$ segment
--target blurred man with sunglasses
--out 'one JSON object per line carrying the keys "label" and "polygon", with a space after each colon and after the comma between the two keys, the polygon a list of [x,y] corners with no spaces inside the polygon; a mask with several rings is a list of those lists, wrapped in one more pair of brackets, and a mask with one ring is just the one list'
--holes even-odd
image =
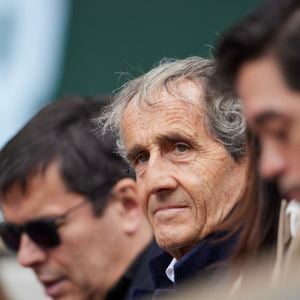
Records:
{"label": "blurred man with sunglasses", "polygon": [[99,112],[99,104],[93,101],[85,101],[81,99],[72,99],[47,105],[14,137],[5,145],[0,154],[0,193],[1,207],[6,221],[0,225],[0,235],[8,248],[17,253],[17,258],[21,265],[32,268],[43,285],[47,295],[54,299],[126,299],[129,295],[131,287],[153,288],[146,268],[147,258],[158,251],[154,245],[150,245],[152,238],[151,231],[143,217],[141,210],[137,203],[136,183],[129,175],[126,167],[114,151],[115,140],[110,136],[98,137],[93,130],[97,126],[91,121]]}

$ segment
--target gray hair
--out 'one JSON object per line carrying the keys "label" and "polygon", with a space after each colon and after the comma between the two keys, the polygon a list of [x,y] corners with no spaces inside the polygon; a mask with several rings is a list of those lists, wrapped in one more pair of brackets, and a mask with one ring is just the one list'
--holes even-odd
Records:
{"label": "gray hair", "polygon": [[202,101],[206,112],[204,121],[207,128],[214,138],[224,146],[233,158],[237,161],[244,157],[246,150],[246,123],[241,111],[241,105],[239,99],[230,91],[223,91],[212,81],[215,71],[215,62],[211,59],[205,59],[198,57],[190,57],[185,59],[164,59],[155,67],[147,73],[132,80],[124,84],[116,95],[113,102],[105,109],[99,119],[104,132],[109,129],[115,132],[119,139],[118,145],[121,155],[126,158],[122,138],[121,122],[124,113],[128,105],[133,102],[133,98],[137,105],[151,105],[150,96],[165,89],[170,93],[170,85],[174,86],[178,81],[189,80],[200,84],[203,89],[203,97]]}

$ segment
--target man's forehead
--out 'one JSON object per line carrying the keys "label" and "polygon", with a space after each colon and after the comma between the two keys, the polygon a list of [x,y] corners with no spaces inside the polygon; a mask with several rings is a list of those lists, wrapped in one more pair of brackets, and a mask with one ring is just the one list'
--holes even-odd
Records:
{"label": "man's forehead", "polygon": [[129,112],[124,120],[122,128],[122,136],[126,152],[132,152],[137,153],[136,149],[144,148],[148,143],[161,144],[169,143],[176,141],[186,141],[186,142],[197,139],[200,135],[203,139],[207,134],[203,134],[205,127],[203,120],[203,112],[198,108],[200,107],[178,100],[175,101],[170,105],[164,105],[158,106],[151,111],[146,111],[139,109],[137,111],[133,109]]}
{"label": "man's forehead", "polygon": [[148,89],[137,92],[127,105],[127,108],[135,106],[141,109],[145,109],[150,108],[156,105],[173,100],[174,101],[185,101],[188,103],[192,103],[197,104],[201,103],[201,99],[203,94],[203,90],[201,84],[197,82],[190,80],[175,80],[169,82],[165,85],[151,87]]}
{"label": "man's forehead", "polygon": [[31,176],[29,176],[26,182],[26,186],[25,190],[19,182],[16,182],[10,187],[2,200],[2,206],[5,217],[9,219],[31,219],[31,215],[47,213],[60,202],[63,207],[67,201],[56,201],[60,197],[62,198],[67,195],[68,191],[61,177],[56,164],[52,164],[47,168],[45,172],[38,172]]}
{"label": "man's forehead", "polygon": [[7,190],[9,193],[13,191],[25,195],[31,192],[31,190],[40,187],[45,184],[49,182],[53,183],[53,181],[57,182],[61,182],[63,185],[63,180],[61,175],[59,161],[54,161],[49,164],[44,165],[46,166],[41,165],[41,164],[29,170],[25,176],[20,177],[16,177],[14,181],[8,186]]}
{"label": "man's forehead", "polygon": [[128,153],[129,149],[135,149],[137,144],[140,145],[145,143],[145,141],[156,141],[159,137],[167,135],[167,131],[176,131],[185,134],[185,136],[194,135],[195,129],[199,133],[203,126],[203,117],[204,111],[201,104],[199,98],[202,94],[202,90],[194,82],[183,82],[180,88],[183,92],[179,94],[171,93],[165,89],[148,102],[144,101],[141,105],[138,98],[133,99],[129,104],[125,110],[121,122],[121,135],[125,148],[124,150]]}
{"label": "man's forehead", "polygon": [[[153,104],[145,106],[138,106],[133,103],[127,107],[122,120],[121,126],[122,136],[130,127],[130,130],[135,129],[150,131],[153,127],[160,123],[166,125],[178,126],[179,128],[184,127],[188,127],[199,126],[198,122],[203,122],[203,118],[204,112],[203,107],[196,102],[192,102],[185,99],[179,99],[172,96],[167,96],[170,98],[160,98]],[[162,130],[167,128],[161,128]]]}

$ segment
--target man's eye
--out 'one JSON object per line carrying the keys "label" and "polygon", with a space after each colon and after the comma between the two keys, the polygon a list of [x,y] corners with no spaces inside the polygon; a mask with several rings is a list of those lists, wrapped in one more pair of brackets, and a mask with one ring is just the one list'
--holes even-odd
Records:
{"label": "man's eye", "polygon": [[184,153],[190,149],[190,146],[184,143],[176,143],[174,147],[175,152],[178,153]]}
{"label": "man's eye", "polygon": [[282,143],[287,141],[289,136],[289,124],[288,122],[280,121],[271,121],[273,122],[268,122],[263,126],[262,127],[261,132],[275,141]]}
{"label": "man's eye", "polygon": [[278,130],[273,130],[270,134],[273,138],[280,142],[283,142],[287,140],[288,134],[286,130],[282,129]]}
{"label": "man's eye", "polygon": [[139,154],[135,157],[134,162],[135,165],[142,164],[146,163],[149,159],[149,154],[144,152]]}

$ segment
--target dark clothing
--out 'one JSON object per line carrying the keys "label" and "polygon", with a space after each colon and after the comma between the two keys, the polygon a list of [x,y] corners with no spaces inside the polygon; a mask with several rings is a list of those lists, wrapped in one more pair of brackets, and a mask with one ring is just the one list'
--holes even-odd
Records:
{"label": "dark clothing", "polygon": [[108,300],[128,300],[132,298],[131,292],[136,288],[155,290],[152,280],[148,264],[149,260],[155,256],[162,252],[162,251],[153,240],[146,248],[135,260],[128,269],[122,277],[116,284],[109,292],[105,299]]}
{"label": "dark clothing", "polygon": [[235,237],[225,239],[221,239],[224,235],[224,233],[214,233],[201,241],[188,253],[177,262],[174,267],[174,275],[175,283],[172,283],[167,277],[165,272],[173,258],[173,257],[166,252],[164,252],[152,259],[149,263],[149,265],[155,289],[154,291],[138,289],[135,290],[133,299],[139,299],[152,294],[154,298],[161,295],[164,295],[169,292],[175,292],[177,287],[188,280],[196,278],[201,280],[210,280],[216,277],[221,276],[224,271],[225,273],[227,268],[224,262],[232,252],[236,239]]}

